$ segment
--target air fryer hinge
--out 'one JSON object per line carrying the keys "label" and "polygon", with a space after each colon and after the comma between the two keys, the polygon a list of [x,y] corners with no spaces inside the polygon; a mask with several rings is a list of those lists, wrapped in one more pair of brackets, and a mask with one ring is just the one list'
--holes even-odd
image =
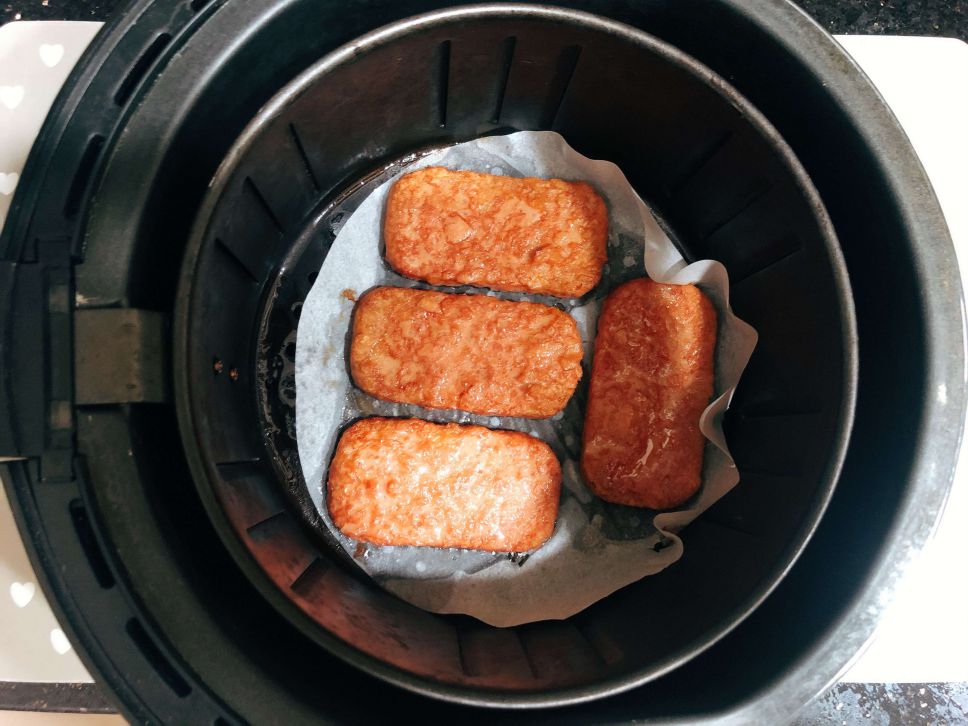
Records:
{"label": "air fryer hinge", "polygon": [[11,397],[9,368],[7,359],[11,343],[9,329],[11,322],[14,279],[17,267],[16,263],[0,260],[0,459],[20,457],[16,440],[11,412]]}
{"label": "air fryer hinge", "polygon": [[0,261],[0,457],[18,457],[39,458],[41,479],[45,481],[60,481],[73,479],[72,463],[74,448],[72,322],[73,277],[69,238],[36,241],[36,260],[29,262]]}
{"label": "air fryer hinge", "polygon": [[100,309],[80,309],[75,312],[75,380],[76,402],[79,406],[127,403],[159,403],[167,400],[166,351],[166,320],[163,314],[151,311],[127,308],[104,308]]}

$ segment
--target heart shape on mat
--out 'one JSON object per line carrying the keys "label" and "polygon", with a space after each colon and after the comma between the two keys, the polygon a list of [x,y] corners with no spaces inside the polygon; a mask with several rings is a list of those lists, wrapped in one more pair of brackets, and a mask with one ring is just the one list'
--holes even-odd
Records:
{"label": "heart shape on mat", "polygon": [[24,98],[25,93],[24,86],[0,86],[0,102],[7,108],[11,110],[17,108]]}
{"label": "heart shape on mat", "polygon": [[63,655],[67,653],[71,649],[71,645],[63,631],[59,628],[54,628],[50,634],[50,641],[53,648],[58,654]]}
{"label": "heart shape on mat", "polygon": [[47,67],[54,67],[60,62],[63,57],[65,49],[63,45],[59,44],[41,44],[38,49],[39,54],[42,61]]}
{"label": "heart shape on mat", "polygon": [[8,173],[0,172],[0,194],[4,195],[8,195],[12,194],[19,180],[19,174],[15,172]]}
{"label": "heart shape on mat", "polygon": [[17,172],[7,173],[0,172],[0,194],[7,195],[12,194],[19,180],[19,176]]}
{"label": "heart shape on mat", "polygon": [[33,582],[12,582],[9,589],[11,597],[15,605],[19,608],[23,608],[27,606],[33,598],[37,588]]}

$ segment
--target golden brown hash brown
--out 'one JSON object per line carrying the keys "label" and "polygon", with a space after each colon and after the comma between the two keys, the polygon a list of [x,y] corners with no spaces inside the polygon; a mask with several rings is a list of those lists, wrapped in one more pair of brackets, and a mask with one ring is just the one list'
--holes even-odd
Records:
{"label": "golden brown hash brown", "polygon": [[552,533],[557,515],[561,477],[560,464],[546,443],[518,431],[493,431],[482,426],[442,425],[415,419],[368,418],[355,423],[342,434],[329,470],[328,509],[335,525],[352,539],[383,545],[407,545],[461,548],[494,551],[520,552],[538,548]]}
{"label": "golden brown hash brown", "polygon": [[624,284],[607,296],[599,320],[583,435],[582,469],[593,492],[607,501],[662,510],[682,504],[699,489],[705,441],[698,424],[713,392],[713,367],[717,325],[715,310],[704,294],[693,285],[670,285],[639,278]]}
{"label": "golden brown hash brown", "polygon": [[379,287],[365,294],[355,306],[350,352],[352,378],[362,390],[380,399],[432,408],[458,409],[480,414],[537,418],[552,416],[564,407],[581,377],[582,344],[574,319],[558,309],[537,303],[505,301],[483,295],[464,295],[403,288]]}
{"label": "golden brown hash brown", "polygon": [[393,185],[388,199],[384,225],[387,262],[401,274],[438,285],[471,285],[507,291],[518,291],[566,297],[581,297],[598,283],[606,256],[608,217],[604,201],[589,184],[555,179],[517,178],[430,167],[404,175]]}

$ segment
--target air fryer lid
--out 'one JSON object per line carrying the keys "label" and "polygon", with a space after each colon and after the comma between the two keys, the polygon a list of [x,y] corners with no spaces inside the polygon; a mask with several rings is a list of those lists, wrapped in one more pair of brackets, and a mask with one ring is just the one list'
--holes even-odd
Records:
{"label": "air fryer lid", "polygon": [[[276,90],[334,48],[394,19],[432,8],[432,3],[342,4],[338,13],[321,4],[294,0],[284,3],[137,3],[94,44],[54,108],[25,171],[2,240],[2,376],[3,418],[2,450],[38,458],[7,466],[12,501],[43,583],[90,669],[115,693],[131,718],[145,721],[228,720],[361,720],[387,712],[472,721],[482,713],[407,694],[342,665],[277,614],[290,602],[273,589],[257,592],[249,582],[263,576],[251,562],[239,569],[215,536],[184,463],[168,393],[155,391],[134,395],[119,385],[96,401],[77,396],[75,409],[60,404],[85,389],[85,379],[72,377],[71,326],[81,364],[92,326],[138,334],[100,336],[139,363],[135,374],[166,376],[154,343],[169,340],[164,316],[172,309],[180,250],[207,183],[243,127]],[[964,402],[961,327],[949,311],[960,302],[954,257],[934,200],[912,151],[872,89],[831,40],[791,5],[683,1],[665,4],[585,3],[584,7],[643,28],[704,60],[738,87],[779,128],[815,181],[832,216],[851,273],[861,346],[857,417],[845,468],[817,534],[775,592],[730,635],[677,670],[629,693],[527,719],[581,722],[733,714],[737,719],[774,721],[786,716],[827,683],[870,633],[895,576],[928,534],[949,483]],[[76,288],[78,309],[65,311],[64,296],[48,294],[62,284]],[[876,278],[864,273],[872,253],[887,261]],[[773,424],[807,413],[775,408]],[[944,384],[946,399],[926,394]]]}
{"label": "air fryer lid", "polygon": [[[335,51],[279,93],[247,128],[218,173],[189,244],[175,321],[175,383],[184,444],[209,512],[243,563],[254,559],[299,612],[284,609],[306,633],[343,655],[350,646],[383,663],[372,671],[427,694],[492,704],[494,696],[453,686],[491,687],[502,701],[536,705],[590,698],[644,682],[688,660],[734,626],[775,584],[807,539],[829,495],[845,443],[853,401],[843,371],[852,371],[852,306],[834,235],[806,173],[761,116],[712,72],[641,31],[580,13],[513,5],[447,11],[388,26]],[[291,358],[300,306],[343,219],[388,173],[385,167],[418,149],[521,128],[553,128],[583,154],[615,161],[676,234],[688,259],[719,258],[730,272],[735,311],[763,334],[741,383],[727,431],[746,491],[741,508],[718,508],[686,530],[685,545],[696,552],[665,575],[641,581],[569,619],[500,630],[461,618],[435,616],[395,600],[354,569],[340,567],[342,553],[317,518],[296,455]],[[777,425],[769,414],[792,401],[812,412]],[[222,361],[236,376],[212,370]]]}

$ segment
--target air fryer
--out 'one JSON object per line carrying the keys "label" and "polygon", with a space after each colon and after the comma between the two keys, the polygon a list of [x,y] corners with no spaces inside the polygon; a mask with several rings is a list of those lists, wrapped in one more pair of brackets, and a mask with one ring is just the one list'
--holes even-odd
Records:
{"label": "air fryer", "polygon": [[[964,396],[960,295],[951,247],[933,196],[902,134],[867,82],[812,22],[786,3],[590,3],[585,11],[507,4],[438,9],[434,3],[162,2],[136,2],[96,40],[64,88],[31,155],[2,238],[2,449],[27,458],[9,465],[11,500],[41,576],[86,663],[134,720],[183,722],[364,721],[391,714],[467,720],[592,721],[788,715],[828,683],[868,637],[878,612],[869,608],[930,531],[951,479]],[[289,369],[300,306],[333,239],[332,224],[412,152],[520,129],[556,129],[582,154],[615,162],[668,224],[687,257],[720,259],[730,271],[734,309],[761,334],[725,425],[742,483],[684,532],[685,557],[666,571],[625,588],[570,619],[497,630],[467,617],[431,615],[392,597],[339,556],[308,505],[295,449],[291,390],[280,372]],[[104,360],[123,361],[121,375],[104,376]]]}

